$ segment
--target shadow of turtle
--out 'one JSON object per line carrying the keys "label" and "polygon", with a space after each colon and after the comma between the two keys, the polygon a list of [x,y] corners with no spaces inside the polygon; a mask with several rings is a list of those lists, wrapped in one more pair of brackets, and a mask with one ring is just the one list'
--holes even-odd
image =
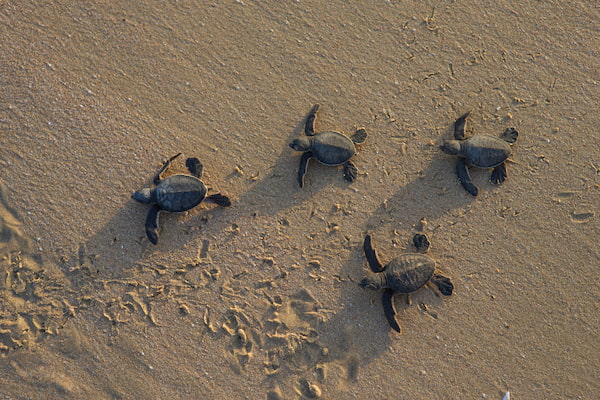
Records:
{"label": "shadow of turtle", "polygon": [[441,157],[434,159],[422,170],[418,174],[411,177],[409,182],[401,187],[390,197],[386,199],[371,214],[363,227],[367,230],[380,229],[390,225],[396,228],[413,226],[422,218],[429,220],[435,220],[455,209],[463,207],[473,202],[474,198],[464,191],[458,182],[453,170],[454,164]]}
{"label": "shadow of turtle", "polygon": [[[287,394],[295,392],[307,398],[315,397],[312,392],[319,391],[324,387],[340,387],[359,379],[360,370],[368,367],[369,363],[387,350],[391,343],[391,335],[381,309],[382,326],[371,326],[366,317],[371,308],[362,291],[354,280],[363,272],[359,271],[351,276],[336,275],[333,279],[333,287],[341,296],[337,299],[339,308],[334,312],[314,297],[308,289],[301,289],[276,306],[274,310],[281,310],[284,315],[280,318],[277,311],[267,310],[263,348],[266,354],[265,369],[267,373],[264,386]],[[356,259],[363,250],[356,248],[345,264],[344,273],[357,267]],[[330,269],[324,264],[320,269]]]}
{"label": "shadow of turtle", "polygon": [[[276,309],[290,309],[300,302],[295,315],[281,318],[285,321],[271,331],[277,334],[274,341],[268,333],[269,322],[277,321],[277,314],[271,310],[266,317],[267,334],[263,343],[268,358],[266,370],[271,372],[265,380],[265,386],[287,391],[292,389],[308,398],[315,386],[338,387],[351,384],[362,377],[370,374],[370,363],[379,360],[382,354],[387,353],[395,341],[401,340],[406,330],[399,334],[391,329],[384,315],[381,299],[383,291],[369,291],[360,288],[358,284],[368,271],[362,244],[363,236],[353,247],[341,268],[323,265],[318,268],[324,273],[323,280],[330,282],[338,295],[337,304],[342,306],[332,313],[305,288],[290,296],[292,307],[280,303]],[[403,320],[416,313],[436,319],[438,310],[443,306],[444,299],[432,288],[427,286],[411,295],[412,305],[404,305],[407,296],[395,295],[397,318],[400,326],[404,325]],[[385,250],[390,246],[382,244],[381,262],[386,263],[398,255]],[[304,321],[304,329],[297,329],[301,324],[296,321]],[[291,321],[292,326],[286,326],[286,321]],[[332,276],[329,269],[337,271]]]}
{"label": "shadow of turtle", "polygon": [[[97,284],[112,279],[126,279],[134,276],[137,267],[147,264],[161,264],[165,255],[184,246],[198,229],[207,229],[210,234],[222,231],[234,217],[228,215],[226,208],[203,202],[192,210],[182,213],[161,212],[159,218],[160,238],[157,246],[149,242],[146,236],[144,225],[149,207],[134,200],[130,196],[140,187],[136,187],[120,195],[123,199],[122,207],[98,230],[84,242],[77,244],[76,256],[73,258],[73,249],[59,250],[65,254],[58,254],[63,261],[63,269],[68,271],[67,275],[71,280],[74,288],[80,288],[93,282]],[[152,178],[150,176],[141,187],[152,187]],[[178,225],[177,220],[186,222]],[[155,262],[148,262],[155,256]],[[184,238],[183,243],[176,239]],[[209,191],[210,195],[216,191]]]}
{"label": "shadow of turtle", "polygon": [[[472,203],[475,199],[464,191],[456,179],[454,171],[455,162],[442,155],[435,154],[427,165],[374,210],[364,223],[361,237],[352,239],[353,247],[349,256],[335,275],[334,284],[340,296],[338,302],[344,306],[319,325],[317,347],[321,352],[313,351],[314,355],[303,359],[312,359],[313,363],[307,370],[305,381],[310,376],[319,377],[319,367],[328,363],[335,366],[337,379],[349,383],[359,378],[359,369],[369,368],[369,364],[383,353],[388,352],[394,341],[401,338],[405,331],[400,335],[391,329],[385,316],[382,303],[383,290],[371,291],[360,288],[358,284],[368,271],[363,245],[364,236],[368,233],[373,233],[380,260],[384,265],[401,254],[415,251],[411,244],[412,235],[421,228],[421,218],[435,221],[447,214]],[[398,322],[402,329],[404,319],[415,314],[437,319],[443,308],[445,299],[432,284],[428,284],[413,294],[394,296]],[[438,271],[444,274],[452,268],[435,252],[429,255],[437,261]],[[428,233],[434,236],[439,226],[429,226]],[[297,390],[301,391],[305,385],[300,382]],[[404,250],[390,250],[396,245]],[[400,231],[398,237],[394,236],[395,231]],[[327,382],[336,385],[340,382]]]}
{"label": "shadow of turtle", "polygon": [[[390,225],[394,228],[405,227],[413,227],[422,218],[431,221],[436,221],[441,217],[457,210],[463,210],[474,202],[497,189],[499,185],[493,185],[486,181],[490,171],[472,167],[471,172],[475,184],[479,185],[481,190],[479,197],[472,196],[461,185],[456,172],[457,157],[445,154],[439,147],[445,140],[454,139],[454,132],[455,122],[451,121],[447,126],[442,135],[435,139],[435,144],[428,145],[425,150],[429,159],[424,168],[408,176],[406,184],[402,186],[390,197],[384,200],[374,212],[372,212],[365,225],[366,230],[380,229]],[[429,227],[435,231],[438,227]]]}
{"label": "shadow of turtle", "polygon": [[[342,178],[342,167],[328,167],[314,160],[311,161],[304,188],[298,187],[297,174],[301,154],[289,148],[289,143],[295,138],[304,134],[305,119],[302,119],[288,135],[277,158],[263,177],[257,176],[248,176],[242,171],[234,171],[224,178],[225,183],[221,185],[208,179],[203,179],[209,190],[209,194],[219,192],[220,186],[227,186],[228,180],[242,190],[241,194],[221,192],[231,198],[232,203],[231,207],[220,207],[204,202],[191,210],[181,213],[162,212],[159,217],[160,238],[157,246],[151,245],[145,236],[144,223],[149,206],[131,200],[131,195],[142,187],[152,187],[152,175],[155,171],[148,171],[146,181],[139,187],[133,187],[121,195],[128,198],[121,209],[106,222],[104,226],[85,242],[79,245],[79,258],[68,266],[73,270],[85,265],[88,274],[101,274],[112,278],[127,275],[125,271],[158,254],[166,254],[185,247],[197,240],[200,232],[207,237],[215,237],[225,231],[241,228],[239,225],[255,223],[257,216],[274,217],[283,211],[296,207],[301,207],[304,203],[309,202],[322,191],[329,187],[338,188],[347,188],[350,184]],[[158,264],[161,258],[153,257]],[[176,172],[166,172],[166,177]]]}
{"label": "shadow of turtle", "polygon": [[[282,357],[281,366],[276,360],[277,371],[267,378],[267,385],[278,387],[294,384],[296,392],[302,393],[306,397],[311,398],[310,382],[336,386],[341,382],[349,383],[358,378],[359,369],[368,368],[370,361],[379,359],[379,355],[388,351],[395,339],[403,337],[392,330],[385,317],[382,304],[382,291],[369,291],[360,288],[358,284],[365,275],[368,269],[362,245],[366,233],[373,233],[376,238],[377,248],[381,249],[380,260],[385,264],[402,253],[414,252],[409,243],[421,219],[436,221],[445,215],[472,203],[474,198],[464,191],[457,181],[454,170],[455,160],[445,155],[436,147],[431,149],[431,159],[424,169],[410,175],[405,185],[400,186],[394,194],[381,202],[364,222],[361,237],[351,237],[350,254],[341,267],[333,267],[325,273],[326,266],[319,267],[325,275],[324,280],[333,282],[335,293],[340,293],[337,304],[343,306],[330,315],[323,309],[314,311],[322,315],[322,320],[300,336],[303,340]],[[412,305],[406,305],[407,295],[398,295],[394,297],[399,325],[403,326],[403,319],[415,313],[437,319],[437,313],[442,311],[445,300],[431,284],[410,295]],[[449,270],[439,253],[435,252],[430,256],[437,260],[442,274]],[[320,371],[328,365],[335,378],[326,378]],[[395,229],[402,233],[396,238],[391,239],[385,237],[386,231],[390,236]],[[296,297],[312,299],[303,288]],[[406,250],[390,251],[392,242]],[[438,227],[430,226],[427,232],[434,235]],[[314,313],[309,313],[306,319],[314,318]]]}
{"label": "shadow of turtle", "polygon": [[[176,239],[176,247],[182,247],[195,238],[197,229],[204,231],[210,227],[210,233],[217,234],[225,230],[244,230],[244,224],[255,226],[257,222],[271,226],[276,222],[275,218],[284,214],[291,209],[300,209],[320,196],[322,191],[329,190],[347,189],[352,184],[345,181],[342,176],[343,166],[332,167],[324,165],[315,160],[311,160],[303,189],[299,187],[297,176],[301,153],[291,149],[288,144],[298,136],[304,135],[305,119],[302,119],[288,135],[282,145],[279,153],[266,171],[248,176],[242,169],[238,168],[224,178],[225,185],[230,184],[241,189],[240,194],[226,193],[231,199],[232,205],[226,208],[216,207],[209,210],[195,211],[207,207],[202,205],[189,212],[197,215],[187,218],[183,228],[191,233]],[[167,233],[168,216],[163,219],[162,242],[175,240]]]}
{"label": "shadow of turtle", "polygon": [[301,120],[288,137],[282,150],[270,168],[268,174],[260,180],[249,178],[254,181],[246,192],[240,196],[236,203],[242,205],[247,212],[271,216],[276,215],[282,211],[297,207],[319,196],[320,192],[332,187],[346,189],[351,183],[345,181],[342,175],[344,166],[327,166],[314,159],[310,160],[307,172],[305,176],[303,189],[298,184],[298,170],[302,153],[291,149],[289,145],[293,139],[304,135],[305,120]]}

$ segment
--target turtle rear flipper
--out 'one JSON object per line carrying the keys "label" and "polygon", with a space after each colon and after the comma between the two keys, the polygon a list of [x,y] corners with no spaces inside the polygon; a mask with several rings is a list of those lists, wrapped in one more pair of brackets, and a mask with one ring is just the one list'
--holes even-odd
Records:
{"label": "turtle rear flipper", "polygon": [[304,185],[304,177],[306,173],[309,161],[313,156],[313,153],[310,151],[306,151],[308,152],[304,152],[301,158],[299,166],[298,175],[298,182],[301,189]]}
{"label": "turtle rear flipper", "polygon": [[456,120],[454,126],[454,136],[455,140],[463,140],[465,137],[465,132],[466,118],[470,115],[471,111],[468,111]]}
{"label": "turtle rear flipper", "polygon": [[491,183],[496,184],[500,184],[504,182],[507,176],[506,167],[504,163],[503,163],[494,168],[494,169],[490,177],[490,179]]}
{"label": "turtle rear flipper", "polygon": [[450,279],[444,276],[435,274],[431,279],[431,282],[435,284],[439,290],[443,295],[448,296],[452,294],[454,287]]}
{"label": "turtle rear flipper", "polygon": [[352,135],[351,140],[356,144],[361,144],[365,142],[368,136],[367,132],[365,128],[360,128],[356,130],[356,132]]}
{"label": "turtle rear flipper", "polygon": [[518,131],[514,128],[507,128],[503,133],[500,138],[509,143],[514,143],[517,141],[518,135]]}
{"label": "turtle rear flipper", "polygon": [[393,329],[399,333],[401,333],[401,329],[395,318],[396,312],[394,306],[393,299],[394,291],[391,289],[386,289],[382,296],[382,302],[384,310],[384,313],[388,322],[392,329]]}
{"label": "turtle rear flipper", "polygon": [[315,104],[311,110],[309,112],[306,118],[305,127],[305,135],[309,136],[313,136],[315,134],[314,125],[316,118],[316,112],[319,110],[320,106],[319,104]]}
{"label": "turtle rear flipper", "polygon": [[425,253],[429,250],[430,243],[426,235],[416,233],[413,238],[413,243],[418,253]]}
{"label": "turtle rear flipper", "polygon": [[218,193],[206,197],[206,201],[211,202],[223,207],[227,207],[231,206],[231,202],[229,198],[226,196],[219,193]]}
{"label": "turtle rear flipper", "polygon": [[194,157],[192,158],[188,158],[186,161],[186,166],[190,173],[195,177],[199,179],[202,177],[203,170],[203,166],[199,160],[198,158]]}
{"label": "turtle rear flipper", "polygon": [[470,176],[467,164],[465,160],[461,158],[456,165],[456,172],[459,180],[465,190],[473,196],[478,196],[478,189],[473,183]]}
{"label": "turtle rear flipper", "polygon": [[170,166],[171,162],[182,154],[183,153],[178,153],[166,161],[161,168],[153,178],[153,182],[156,186],[160,182],[162,173],[166,171],[166,169]]}
{"label": "turtle rear flipper", "polygon": [[378,273],[383,271],[384,269],[377,257],[376,252],[372,247],[371,242],[371,235],[366,235],[363,246],[364,252],[370,268],[374,273]]}
{"label": "turtle rear flipper", "polygon": [[146,220],[145,224],[146,234],[149,240],[152,244],[157,245],[158,241],[159,221],[159,215],[161,210],[158,205],[154,204],[150,208],[147,213]]}
{"label": "turtle rear flipper", "polygon": [[348,161],[344,164],[344,168],[343,175],[345,180],[349,182],[353,182],[356,179],[358,171],[356,167],[352,162]]}

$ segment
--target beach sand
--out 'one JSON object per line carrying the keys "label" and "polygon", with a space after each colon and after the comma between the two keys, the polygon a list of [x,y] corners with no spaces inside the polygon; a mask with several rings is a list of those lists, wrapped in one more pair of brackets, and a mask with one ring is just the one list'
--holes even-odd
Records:
{"label": "beach sand", "polygon": [[[509,390],[513,399],[596,399],[600,391],[600,141],[599,9],[595,1],[310,1],[136,2],[96,0],[86,3],[60,0],[43,3],[8,1],[1,6],[0,197],[0,398],[17,399],[501,399]],[[428,287],[406,298],[395,296],[401,335],[391,330],[382,312],[381,292],[362,290],[358,284],[368,269],[361,245],[368,232],[383,263],[409,250],[411,237],[419,229],[428,234],[439,272],[453,279],[455,294],[444,298]],[[197,157],[204,163],[204,181],[213,193],[220,192],[233,198],[230,209],[205,203],[183,214],[161,214],[161,241],[155,247],[144,237],[145,206],[131,200],[131,193],[147,185],[165,160],[180,152],[169,173],[185,173],[184,157]],[[487,182],[489,170],[471,171],[480,193],[475,199],[458,184],[454,169],[456,159],[439,151],[438,145],[452,134],[453,120],[471,109],[467,133],[499,135],[509,126],[521,133],[508,163],[508,180],[498,187]],[[356,182],[345,183],[340,168],[310,163],[303,190],[296,179],[300,155],[287,144],[302,133],[305,116],[315,103],[321,103],[316,129],[350,133],[363,126],[370,135],[353,160],[359,172]]]}

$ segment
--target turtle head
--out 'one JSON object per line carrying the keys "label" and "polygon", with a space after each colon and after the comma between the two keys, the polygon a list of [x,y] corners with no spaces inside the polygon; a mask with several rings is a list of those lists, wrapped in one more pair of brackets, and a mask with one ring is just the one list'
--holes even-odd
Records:
{"label": "turtle head", "polygon": [[385,280],[385,273],[369,273],[366,277],[362,279],[359,285],[362,288],[372,290],[378,290],[387,286]]}
{"label": "turtle head", "polygon": [[136,191],[132,196],[133,199],[137,201],[142,203],[147,204],[155,203],[155,193],[154,189],[150,188],[143,188],[143,189]]}
{"label": "turtle head", "polygon": [[304,152],[310,150],[312,146],[311,140],[307,137],[303,136],[304,137],[299,137],[293,140],[289,145],[291,148],[297,151],[301,151]]}
{"label": "turtle head", "polygon": [[456,140],[446,140],[440,147],[441,150],[445,153],[452,155],[457,155],[460,153],[461,149],[461,145],[460,141]]}

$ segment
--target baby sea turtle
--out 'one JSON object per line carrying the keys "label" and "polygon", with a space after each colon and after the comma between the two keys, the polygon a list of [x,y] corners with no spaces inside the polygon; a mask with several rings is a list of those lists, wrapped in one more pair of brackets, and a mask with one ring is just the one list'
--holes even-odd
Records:
{"label": "baby sea turtle", "polygon": [[364,242],[364,250],[371,272],[358,284],[363,288],[374,290],[384,289],[382,300],[385,315],[391,327],[399,333],[401,330],[395,318],[395,310],[392,296],[397,293],[402,294],[409,294],[415,292],[431,282],[435,284],[441,293],[446,296],[451,295],[454,287],[450,279],[441,275],[435,274],[435,260],[423,254],[428,250],[430,243],[426,236],[421,234],[416,234],[412,239],[418,253],[406,253],[399,256],[383,267],[379,261],[374,250],[371,245],[371,235],[366,235]]}
{"label": "baby sea turtle", "polygon": [[295,150],[304,152],[301,158],[298,174],[298,181],[301,188],[304,184],[304,178],[308,165],[309,159],[314,158],[323,164],[330,166],[344,165],[343,175],[347,182],[351,182],[355,180],[357,175],[357,169],[350,160],[356,152],[355,144],[363,144],[367,137],[367,131],[363,128],[359,128],[351,138],[334,131],[326,131],[315,133],[314,126],[317,111],[319,110],[320,105],[316,104],[310,111],[306,119],[304,132],[306,136],[302,136],[294,140],[290,143],[290,147]]}
{"label": "baby sea turtle", "polygon": [[507,128],[500,138],[488,135],[477,135],[466,138],[464,134],[465,130],[466,118],[470,115],[470,110],[456,120],[454,128],[454,136],[455,140],[447,140],[440,146],[441,150],[448,154],[459,156],[460,158],[456,165],[456,172],[461,183],[465,190],[475,197],[478,193],[478,189],[473,183],[470,176],[468,168],[472,166],[483,168],[494,168],[489,180],[495,184],[501,184],[507,178],[505,162],[511,153],[511,149],[510,144],[516,142],[519,133],[513,128]]}
{"label": "baby sea turtle", "polygon": [[153,179],[154,188],[145,188],[135,192],[132,196],[134,200],[151,206],[147,214],[145,225],[146,233],[150,242],[156,245],[158,241],[158,220],[160,211],[183,212],[192,209],[205,199],[210,202],[226,207],[231,205],[229,197],[219,194],[214,194],[206,197],[207,188],[201,180],[203,166],[197,158],[190,158],[186,159],[186,166],[192,175],[176,174],[163,179],[160,176],[165,172],[175,158],[182,154],[178,153],[165,162]]}

